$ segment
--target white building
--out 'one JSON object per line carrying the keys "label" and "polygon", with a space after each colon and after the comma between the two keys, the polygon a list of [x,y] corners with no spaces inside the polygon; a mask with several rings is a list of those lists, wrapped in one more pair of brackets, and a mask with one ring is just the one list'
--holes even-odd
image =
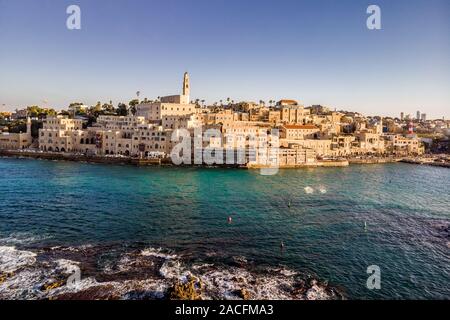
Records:
{"label": "white building", "polygon": [[136,106],[136,116],[143,116],[146,120],[154,122],[161,122],[163,118],[179,116],[188,116],[196,113],[196,105],[190,103],[190,85],[188,72],[184,74],[182,95],[175,95],[162,97],[159,102],[141,103]]}

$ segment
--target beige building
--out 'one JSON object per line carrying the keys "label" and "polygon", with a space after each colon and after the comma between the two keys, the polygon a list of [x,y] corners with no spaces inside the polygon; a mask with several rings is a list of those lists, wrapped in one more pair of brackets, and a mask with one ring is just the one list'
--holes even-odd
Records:
{"label": "beige building", "polygon": [[387,140],[386,141],[386,149],[395,154],[400,155],[409,155],[407,154],[419,155],[423,154],[425,151],[423,143],[415,136],[406,137],[402,135],[396,134],[386,135]]}
{"label": "beige building", "polygon": [[297,145],[304,148],[313,150],[318,156],[332,156],[334,155],[331,148],[332,141],[327,139],[309,139],[297,140],[299,139],[292,140],[284,139],[280,139],[280,146],[287,147]]}
{"label": "beige building", "polygon": [[32,144],[31,127],[31,122],[30,118],[27,118],[27,129],[26,133],[0,133],[0,149],[11,150],[16,150],[28,148]]}
{"label": "beige building", "polygon": [[374,154],[372,153],[379,154],[384,153],[385,151],[384,139],[377,133],[371,132],[367,130],[363,130],[365,131],[355,133],[355,140],[359,143],[358,148],[358,154]]}
{"label": "beige building", "polygon": [[279,148],[279,157],[278,159],[280,167],[293,167],[303,165],[314,164],[316,161],[316,153],[313,149],[305,148],[296,144],[292,144],[287,148]]}
{"label": "beige building", "polygon": [[320,129],[316,126],[312,125],[295,125],[287,124],[280,127],[280,138],[283,138],[289,140],[305,139],[309,139],[318,138],[320,133]]}
{"label": "beige building", "polygon": [[83,130],[82,125],[82,120],[78,119],[69,119],[68,117],[60,116],[55,117],[49,117],[43,121],[43,128],[39,130],[39,147],[41,151],[60,152],[87,152],[90,150],[95,150],[96,146],[96,136],[94,131]]}
{"label": "beige building", "polygon": [[307,119],[309,115],[309,110],[303,108],[303,106],[298,106],[294,107],[288,106],[286,107],[282,107],[281,112],[281,122],[284,123],[303,124],[307,122]]}
{"label": "beige building", "polygon": [[347,156],[352,155],[353,151],[353,148],[357,146],[357,143],[355,143],[355,137],[352,135],[337,135],[332,137],[332,140],[331,147],[333,155],[338,156]]}

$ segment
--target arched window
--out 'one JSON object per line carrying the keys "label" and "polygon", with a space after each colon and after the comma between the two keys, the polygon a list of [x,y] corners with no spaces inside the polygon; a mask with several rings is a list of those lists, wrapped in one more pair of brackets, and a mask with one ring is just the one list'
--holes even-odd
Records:
{"label": "arched window", "polygon": [[80,143],[80,144],[84,144],[84,138],[81,138]]}

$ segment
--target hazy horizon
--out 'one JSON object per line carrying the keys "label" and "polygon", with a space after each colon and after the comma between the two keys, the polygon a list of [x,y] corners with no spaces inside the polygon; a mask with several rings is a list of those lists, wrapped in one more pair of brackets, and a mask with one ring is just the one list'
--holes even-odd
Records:
{"label": "hazy horizon", "polygon": [[[158,0],[104,1],[0,0],[0,42],[3,48],[0,52],[0,110],[9,111],[31,105],[49,106],[61,111],[73,101],[93,105],[97,102],[127,103],[136,97],[136,90],[141,92],[141,99],[180,93],[183,73],[189,71],[192,85],[191,99],[204,99],[209,103],[224,101],[229,97],[236,101],[248,101],[294,99],[306,106],[317,104],[364,114],[399,117],[400,112],[413,115],[419,110],[430,118],[450,117],[450,2],[444,0],[422,1],[330,1],[271,1],[245,2],[232,0],[162,1]],[[66,7],[75,3],[81,7],[81,30],[67,30],[66,25]],[[370,30],[366,28],[367,8],[371,4],[380,5],[382,30]]]}

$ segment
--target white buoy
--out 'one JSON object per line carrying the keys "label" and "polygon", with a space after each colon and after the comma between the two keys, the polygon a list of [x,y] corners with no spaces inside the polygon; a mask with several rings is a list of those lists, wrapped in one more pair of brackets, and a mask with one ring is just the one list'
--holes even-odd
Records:
{"label": "white buoy", "polygon": [[314,191],[314,189],[308,186],[304,188],[304,191],[308,194],[312,194]]}
{"label": "white buoy", "polygon": [[325,194],[327,191],[325,187],[321,186],[319,188],[320,193]]}

